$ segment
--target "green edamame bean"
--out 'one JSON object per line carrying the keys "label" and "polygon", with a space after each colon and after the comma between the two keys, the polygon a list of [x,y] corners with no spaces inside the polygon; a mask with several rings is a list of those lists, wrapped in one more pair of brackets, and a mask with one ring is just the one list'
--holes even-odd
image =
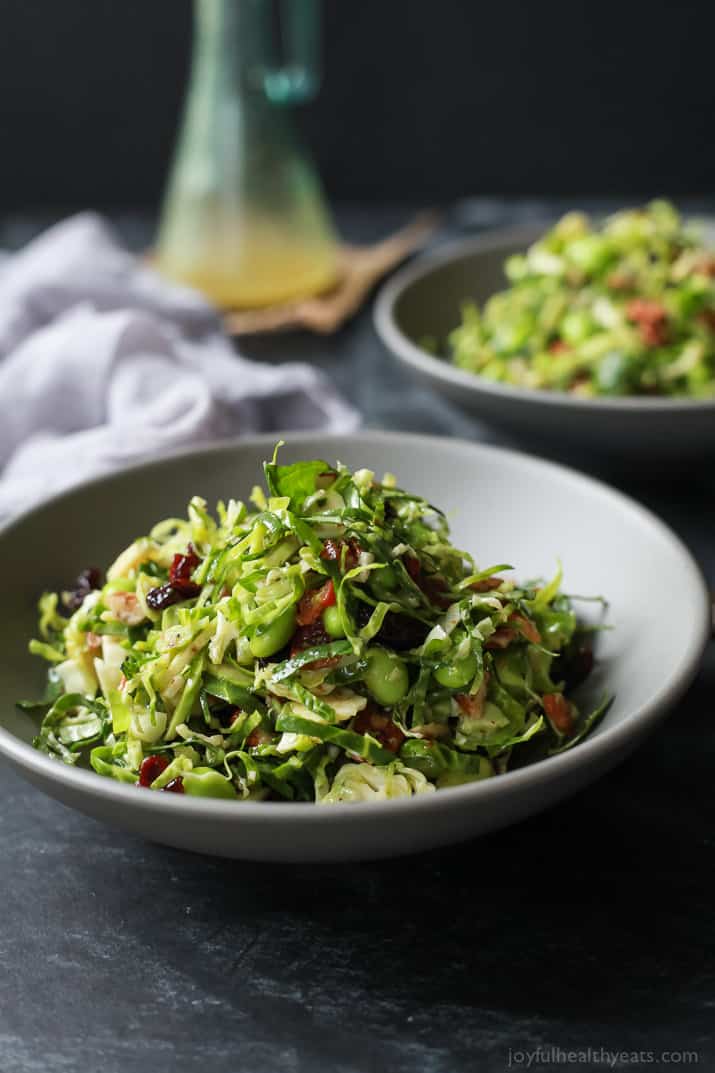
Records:
{"label": "green edamame bean", "polygon": [[213,769],[205,767],[198,767],[183,774],[183,787],[186,794],[197,796],[219,798],[237,798],[237,793],[230,780]]}
{"label": "green edamame bean", "polygon": [[374,594],[380,599],[383,594],[390,594],[397,588],[398,584],[397,574],[393,568],[389,565],[379,570],[375,570],[370,573],[369,585]]}
{"label": "green edamame bean", "polygon": [[367,667],[364,678],[365,683],[373,698],[381,705],[387,707],[394,705],[404,698],[409,688],[409,678],[407,668],[400,657],[380,647],[373,647],[367,651]]}
{"label": "green edamame bean", "polygon": [[345,636],[345,632],[343,628],[339,611],[337,605],[332,605],[324,610],[322,614],[322,621],[324,629],[329,636],[337,639]]}
{"label": "green edamame bean", "polygon": [[255,658],[266,658],[279,651],[288,642],[295,630],[296,622],[296,612],[295,607],[291,606],[272,622],[259,625],[250,641],[250,651]]}
{"label": "green edamame bean", "polygon": [[469,684],[476,675],[478,667],[474,656],[470,655],[463,659],[439,666],[434,672],[434,677],[439,684],[449,689],[459,689]]}

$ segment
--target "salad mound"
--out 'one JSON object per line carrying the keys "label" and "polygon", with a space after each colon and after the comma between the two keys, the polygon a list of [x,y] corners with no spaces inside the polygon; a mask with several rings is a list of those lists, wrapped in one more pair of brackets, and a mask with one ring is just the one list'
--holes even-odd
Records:
{"label": "salad mound", "polygon": [[695,230],[684,225],[673,205],[656,200],[644,208],[619,212],[597,227],[582,213],[570,212],[524,254],[510,257],[504,265],[510,288],[493,296],[481,311],[471,301],[463,307],[461,324],[448,337],[448,351],[455,365],[490,379],[522,387],[567,391],[583,397],[645,395],[708,398],[715,396],[715,251],[705,246]]}
{"label": "salad mound", "polygon": [[561,572],[548,584],[518,585],[502,577],[506,563],[479,569],[470,555],[452,546],[444,515],[422,498],[397,488],[395,478],[315,460],[280,466],[275,457],[264,466],[267,492],[254,488],[251,509],[239,501],[219,502],[215,519],[198,496],[189,502],[187,519],[167,518],[121,553],[102,578],[97,570],[83,571],[71,592],[43,594],[39,604],[39,639],[29,649],[51,663],[47,693],[40,704],[21,703],[45,712],[34,746],[72,765],[84,759],[101,775],[154,790],[230,799],[273,799],[335,803],[402,797],[498,775],[513,765],[567,749],[583,739],[604,712],[606,703],[584,717],[566,693],[592,669],[591,649],[567,597],[560,592]]}

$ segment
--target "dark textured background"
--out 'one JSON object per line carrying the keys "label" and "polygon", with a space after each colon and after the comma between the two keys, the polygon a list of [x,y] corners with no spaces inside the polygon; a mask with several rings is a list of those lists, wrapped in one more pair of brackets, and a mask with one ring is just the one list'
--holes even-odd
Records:
{"label": "dark textured background", "polygon": [[[715,141],[711,136],[715,84],[712,75],[712,6],[691,0],[668,4],[551,2],[448,0],[331,0],[325,4],[324,90],[316,103],[302,109],[300,122],[320,164],[329,194],[335,199],[437,201],[460,195],[486,193],[708,193],[715,190]],[[179,111],[187,68],[191,27],[190,0],[36,0],[32,3],[0,0],[0,197],[3,211],[37,205],[153,206],[159,196]]]}

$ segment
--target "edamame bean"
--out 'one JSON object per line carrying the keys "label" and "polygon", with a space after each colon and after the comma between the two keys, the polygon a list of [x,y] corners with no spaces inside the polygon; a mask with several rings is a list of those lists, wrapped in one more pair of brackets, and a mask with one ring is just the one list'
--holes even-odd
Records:
{"label": "edamame bean", "polygon": [[475,676],[478,668],[477,662],[473,654],[457,661],[439,666],[434,672],[434,677],[439,684],[449,689],[458,689],[468,685]]}
{"label": "edamame bean", "polygon": [[371,571],[369,581],[369,585],[374,594],[380,599],[385,593],[389,596],[398,586],[398,579],[395,571],[391,566],[387,565],[383,569]]}
{"label": "edamame bean", "polygon": [[345,636],[345,632],[341,620],[340,614],[337,605],[332,605],[324,610],[322,614],[322,621],[324,629],[329,636],[335,638],[341,638]]}
{"label": "edamame bean", "polygon": [[373,697],[380,705],[387,707],[394,705],[404,698],[409,688],[409,678],[407,668],[399,656],[380,647],[373,647],[367,651],[367,667],[364,678],[366,686]]}
{"label": "edamame bean", "polygon": [[272,622],[259,625],[250,641],[250,650],[255,658],[266,658],[279,651],[288,642],[295,630],[296,624],[296,612],[295,607],[291,606]]}

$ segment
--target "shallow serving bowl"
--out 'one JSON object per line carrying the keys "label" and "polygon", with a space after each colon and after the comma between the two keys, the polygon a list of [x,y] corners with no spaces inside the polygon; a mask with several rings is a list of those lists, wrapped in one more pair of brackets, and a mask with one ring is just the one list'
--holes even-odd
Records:
{"label": "shallow serving bowl", "polygon": [[479,306],[507,284],[502,265],[507,257],[528,247],[549,225],[545,223],[454,242],[420,258],[394,275],[381,289],[375,305],[375,327],[385,346],[413,375],[470,412],[516,439],[548,449],[577,449],[582,460],[590,455],[643,464],[696,462],[705,458],[715,458],[715,400],[699,400],[641,397],[587,399],[560,392],[522,388],[498,383],[461,369],[426,350],[420,341],[431,338],[443,343],[451,330],[459,324],[461,303],[472,298]]}
{"label": "shallow serving bowl", "polygon": [[613,707],[592,737],[567,753],[484,782],[379,804],[316,806],[312,804],[222,802],[143,791],[48,758],[30,747],[37,720],[13,706],[17,699],[39,695],[44,683],[44,666],[27,653],[27,639],[35,633],[35,601],[43,589],[63,587],[86,565],[106,565],[133,537],[147,531],[155,520],[183,512],[190,495],[200,492],[207,500],[248,495],[274,445],[271,437],[225,445],[144,465],[82,486],[35,509],[0,532],[0,555],[6,566],[0,627],[0,752],[35,785],[67,805],[156,841],[211,854],[266,860],[356,859],[403,853],[452,842],[510,824],[574,792],[622,759],[657,723],[684,690],[696,670],[708,634],[709,604],[702,577],[686,549],[662,523],[633,501],[573,471],[510,451],[453,440],[371,432],[341,437],[289,435],[281,459],[320,457],[398,474],[401,483],[449,511],[456,544],[472,551],[480,563],[511,562],[521,578],[553,574],[557,556],[563,560],[566,592],[608,595],[611,631],[601,634],[598,668],[585,686],[584,703],[594,703],[607,691],[616,694]]}

